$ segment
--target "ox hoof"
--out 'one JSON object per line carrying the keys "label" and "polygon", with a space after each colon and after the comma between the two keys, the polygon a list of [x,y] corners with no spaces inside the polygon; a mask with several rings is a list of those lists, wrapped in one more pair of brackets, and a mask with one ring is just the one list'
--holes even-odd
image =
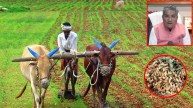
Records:
{"label": "ox hoof", "polygon": [[72,95],[71,91],[66,91],[64,94],[64,98],[67,99],[75,99],[77,98],[73,95]]}
{"label": "ox hoof", "polygon": [[63,93],[64,95],[64,90],[62,90],[58,92],[58,98],[62,98]]}
{"label": "ox hoof", "polygon": [[102,106],[102,108],[110,108],[110,106],[105,102]]}

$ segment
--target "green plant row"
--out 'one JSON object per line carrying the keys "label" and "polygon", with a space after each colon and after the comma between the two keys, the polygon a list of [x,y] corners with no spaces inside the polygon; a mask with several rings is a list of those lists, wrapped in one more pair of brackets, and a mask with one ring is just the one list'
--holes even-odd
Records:
{"label": "green plant row", "polygon": [[130,92],[144,102],[145,106],[148,107],[153,108],[152,104],[150,103],[152,102],[150,102],[146,99],[141,96],[141,95],[136,93],[135,90],[128,86],[127,85],[127,84],[122,83],[121,79],[114,76],[111,78],[116,81],[118,83],[125,89]]}

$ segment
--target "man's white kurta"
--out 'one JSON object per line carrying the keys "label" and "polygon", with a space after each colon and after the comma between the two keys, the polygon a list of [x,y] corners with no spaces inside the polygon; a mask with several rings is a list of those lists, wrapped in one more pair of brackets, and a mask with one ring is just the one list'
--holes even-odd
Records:
{"label": "man's white kurta", "polygon": [[77,34],[75,32],[71,31],[70,32],[69,36],[66,40],[65,38],[65,34],[63,32],[59,34],[57,40],[60,53],[65,53],[66,51],[64,50],[73,50],[77,52]]}

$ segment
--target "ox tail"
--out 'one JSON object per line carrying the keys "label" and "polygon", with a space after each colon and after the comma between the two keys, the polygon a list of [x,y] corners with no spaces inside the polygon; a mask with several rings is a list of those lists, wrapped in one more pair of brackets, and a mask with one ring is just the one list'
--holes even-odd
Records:
{"label": "ox tail", "polygon": [[28,83],[28,80],[27,82],[20,93],[16,98],[17,100],[20,96],[21,97],[25,90]]}
{"label": "ox tail", "polygon": [[87,88],[83,96],[84,97],[85,97],[90,89],[90,85],[91,87],[90,83],[89,83]]}

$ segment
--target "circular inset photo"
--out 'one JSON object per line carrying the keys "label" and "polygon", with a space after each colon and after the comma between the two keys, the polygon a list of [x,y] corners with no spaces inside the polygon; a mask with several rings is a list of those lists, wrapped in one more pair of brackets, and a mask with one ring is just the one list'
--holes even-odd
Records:
{"label": "circular inset photo", "polygon": [[186,70],[183,64],[180,60],[175,57],[169,55],[163,54],[165,55],[160,55],[154,58],[150,61],[146,67],[144,74],[144,81],[146,85],[146,86],[151,93],[162,98],[168,98],[176,95],[180,93],[186,84],[187,76]]}

